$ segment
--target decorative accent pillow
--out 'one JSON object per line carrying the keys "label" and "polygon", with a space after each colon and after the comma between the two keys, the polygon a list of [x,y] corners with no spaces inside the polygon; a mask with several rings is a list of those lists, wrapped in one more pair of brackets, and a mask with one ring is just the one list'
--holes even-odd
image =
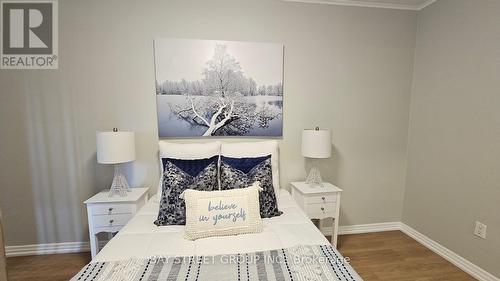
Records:
{"label": "decorative accent pillow", "polygon": [[251,186],[246,188],[223,191],[215,191],[209,192],[205,191],[189,190],[184,191],[181,196],[186,201],[186,215],[185,238],[191,240],[215,236],[222,236],[255,233],[262,232],[263,228],[262,221],[259,212],[259,192],[260,188],[259,183],[255,183]]}
{"label": "decorative accent pillow", "polygon": [[283,213],[279,211],[277,203],[276,196],[273,186],[271,159],[271,155],[266,155],[268,156],[249,158],[234,158],[221,156],[220,169],[220,178],[221,190],[227,190],[244,188],[257,181],[260,182],[263,191],[259,194],[260,210],[260,214],[262,218],[268,218],[281,215]]}
{"label": "decorative accent pillow", "polygon": [[164,164],[162,160],[164,158],[180,159],[193,160],[206,158],[210,158],[214,156],[218,156],[220,153],[221,142],[217,141],[201,143],[177,143],[161,140],[158,142],[159,146],[159,159],[160,177],[158,185],[157,194],[158,201],[160,203],[163,186],[162,188],[164,169]]}
{"label": "decorative accent pillow", "polygon": [[275,194],[279,193],[280,186],[279,169],[279,155],[278,142],[275,140],[267,140],[265,141],[243,142],[230,142],[232,143],[223,142],[220,148],[220,152],[222,156],[237,158],[258,157],[264,156],[271,155],[272,174],[273,180],[273,186],[275,190]]}
{"label": "decorative accent pillow", "polygon": [[188,189],[208,191],[218,190],[218,155],[210,158],[190,160],[163,158],[164,170],[162,185],[162,192],[159,211],[157,219],[154,224],[159,226],[172,225],[184,225],[186,220],[185,211],[185,204],[184,200],[178,197],[181,193]]}

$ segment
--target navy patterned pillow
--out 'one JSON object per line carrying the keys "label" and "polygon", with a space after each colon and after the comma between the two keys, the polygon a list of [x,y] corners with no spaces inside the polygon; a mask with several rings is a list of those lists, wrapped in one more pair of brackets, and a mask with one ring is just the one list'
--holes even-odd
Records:
{"label": "navy patterned pillow", "polygon": [[261,218],[268,218],[281,215],[282,212],[278,210],[276,197],[273,186],[271,159],[271,155],[267,156],[251,158],[234,158],[221,156],[220,176],[221,190],[227,190],[231,189],[244,188],[249,186],[256,181],[259,181],[263,190],[259,193],[260,212]]}
{"label": "navy patterned pillow", "polygon": [[162,182],[162,192],[157,220],[153,223],[158,226],[175,225],[184,225],[186,220],[185,201],[178,196],[186,189],[192,189],[204,191],[209,191],[218,190],[218,182],[217,178],[218,164],[218,155],[210,158],[191,160],[185,160],[166,158],[161,159],[164,166],[164,172]]}

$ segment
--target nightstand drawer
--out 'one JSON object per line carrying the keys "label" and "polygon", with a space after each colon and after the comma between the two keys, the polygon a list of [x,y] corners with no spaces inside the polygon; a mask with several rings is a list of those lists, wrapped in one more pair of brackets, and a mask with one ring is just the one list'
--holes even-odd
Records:
{"label": "nightstand drawer", "polygon": [[324,204],[322,203],[319,203],[315,204],[307,204],[306,207],[306,211],[309,216],[313,218],[334,217],[335,217],[336,209],[336,205],[332,203],[328,203]]}
{"label": "nightstand drawer", "polygon": [[306,200],[307,200],[307,204],[313,204],[328,203],[332,203],[336,202],[336,200],[337,196],[335,195],[330,194],[326,195],[322,195],[312,196],[308,196]]}
{"label": "nightstand drawer", "polygon": [[93,221],[94,227],[103,227],[118,226],[122,226],[126,224],[131,218],[133,214],[116,214],[114,215],[97,215],[93,216]]}
{"label": "nightstand drawer", "polygon": [[109,196],[109,190],[104,190],[96,194],[83,202],[86,204],[89,229],[89,233],[92,259],[94,258],[99,250],[98,234],[102,232],[115,233],[121,230],[141,207],[147,202],[149,188],[145,187],[146,188],[132,188],[122,196]]}
{"label": "nightstand drawer", "polygon": [[91,211],[93,215],[104,215],[123,214],[132,214],[134,210],[135,206],[135,204],[98,204],[96,205],[91,207]]}
{"label": "nightstand drawer", "polygon": [[[291,189],[292,197],[303,210],[310,219],[319,219],[319,229],[324,233],[331,234],[331,243],[335,248],[337,245],[338,226],[341,196],[341,189],[329,183],[323,182],[323,186],[312,186],[305,182],[291,182]],[[332,227],[330,231],[325,231],[326,228],[322,220],[328,218],[334,218]]]}

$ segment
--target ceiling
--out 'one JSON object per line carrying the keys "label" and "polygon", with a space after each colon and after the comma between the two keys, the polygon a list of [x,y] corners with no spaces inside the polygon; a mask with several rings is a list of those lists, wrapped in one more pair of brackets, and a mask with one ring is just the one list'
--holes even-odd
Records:
{"label": "ceiling", "polygon": [[353,6],[368,7],[383,8],[392,9],[415,10],[420,10],[433,3],[438,0],[285,0],[283,1],[298,2],[308,3],[327,4],[336,5]]}

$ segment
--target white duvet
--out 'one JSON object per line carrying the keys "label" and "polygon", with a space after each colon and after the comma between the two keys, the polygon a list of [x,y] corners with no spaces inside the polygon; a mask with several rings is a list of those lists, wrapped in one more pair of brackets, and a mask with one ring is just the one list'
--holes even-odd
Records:
{"label": "white duvet", "polygon": [[278,197],[279,207],[283,214],[278,217],[263,219],[264,229],[263,233],[220,237],[213,237],[190,241],[183,238],[184,226],[163,226],[159,227],[153,224],[158,214],[159,205],[154,195],[148,202],[129,222],[98,254],[93,261],[111,261],[127,259],[132,257],[171,256],[190,256],[195,255],[202,256],[261,251],[275,249],[286,248],[298,245],[324,245],[330,243],[314,225],[293,200],[288,191],[281,189]]}

